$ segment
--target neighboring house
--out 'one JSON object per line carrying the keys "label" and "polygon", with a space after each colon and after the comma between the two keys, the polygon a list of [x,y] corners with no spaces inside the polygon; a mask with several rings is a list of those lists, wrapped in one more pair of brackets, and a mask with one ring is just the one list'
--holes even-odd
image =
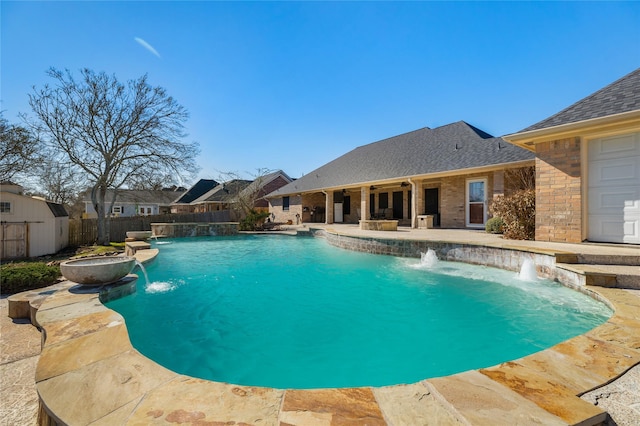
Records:
{"label": "neighboring house", "polygon": [[268,211],[269,203],[267,196],[273,192],[292,182],[294,180],[281,170],[278,170],[257,178],[246,188],[242,191],[241,196],[245,199],[253,199],[253,207],[257,210],[261,210]]}
{"label": "neighboring house", "polygon": [[[120,189],[115,192],[115,200],[108,214],[112,217],[122,217],[145,216],[171,213],[171,203],[185,193],[184,191],[168,190],[136,190]],[[84,218],[96,218],[97,214],[92,203],[90,191],[87,191],[83,197],[85,208]],[[109,206],[114,195],[114,190],[108,190],[105,199],[107,206]]]}
{"label": "neighboring house", "polygon": [[424,128],[359,147],[277,190],[268,196],[271,214],[276,222],[339,222],[358,223],[359,219],[378,217],[398,219],[400,224],[418,227],[420,215],[432,215],[436,225],[448,228],[483,228],[489,216],[487,203],[494,197],[509,191],[509,184],[504,178],[506,169],[534,166],[534,153],[508,143],[504,140],[490,135],[464,122],[460,121],[433,129]]}
{"label": "neighboring house", "polygon": [[0,250],[0,258],[4,259],[11,258],[36,257],[55,253],[68,246],[69,236],[69,218],[64,206],[36,197],[24,196],[22,187],[11,183],[1,183],[0,188],[0,237],[1,241]]}
{"label": "neighboring house", "polygon": [[640,244],[640,68],[552,116],[518,132],[503,138],[536,154],[536,240],[543,241],[576,242],[585,241]]}
{"label": "neighboring house", "polygon": [[235,179],[221,184],[220,184],[192,202],[193,212],[209,212],[214,211],[229,210],[232,203],[236,201],[238,194],[246,188],[252,181]]}
{"label": "neighboring house", "polygon": [[279,170],[259,177],[252,181],[236,179],[214,186],[203,192],[216,181],[201,180],[173,205],[180,205],[183,211],[196,212],[206,212],[230,210],[238,203],[249,203],[251,208],[268,210],[268,201],[264,198],[269,193],[291,182],[291,178],[281,170]]}
{"label": "neighboring house", "polygon": [[200,179],[199,181],[178,198],[171,203],[171,213],[192,213],[195,211],[195,207],[192,203],[219,185],[215,180],[207,179]]}

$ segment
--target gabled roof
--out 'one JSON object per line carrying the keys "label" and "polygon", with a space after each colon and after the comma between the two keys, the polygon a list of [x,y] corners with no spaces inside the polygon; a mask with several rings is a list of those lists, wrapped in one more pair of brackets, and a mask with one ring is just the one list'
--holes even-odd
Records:
{"label": "gabled roof", "polygon": [[217,186],[219,184],[215,180],[209,179],[200,179],[196,184],[192,186],[189,190],[173,202],[173,204],[189,204]]}
{"label": "gabled roof", "polygon": [[292,182],[294,180],[288,176],[283,170],[278,170],[267,174],[256,179],[248,186],[242,192],[250,194],[254,193],[258,193],[279,176],[282,176],[284,180],[288,182]]}
{"label": "gabled roof", "polygon": [[230,181],[220,184],[197,199],[192,202],[192,204],[205,203],[207,202],[212,203],[225,203],[232,202],[238,195],[241,191],[251,184],[251,181],[247,180],[235,179]]}
{"label": "gabled roof", "polygon": [[503,164],[534,159],[534,154],[480,130],[463,121],[454,123],[433,129],[424,128],[359,147],[271,193],[269,197],[319,190],[325,188],[336,188],[358,184],[367,184],[382,180],[401,179],[416,176]]}
{"label": "gabled roof", "polygon": [[[122,203],[143,204],[141,203],[164,205],[169,205],[178,197],[185,193],[185,191],[151,190],[138,190],[120,189],[117,191],[116,202]],[[89,190],[84,193],[83,201],[87,202],[91,202],[91,192]],[[110,202],[113,196],[114,190],[107,190],[105,199]]]}
{"label": "gabled roof", "polygon": [[598,118],[624,113],[632,111],[640,110],[640,67],[634,71],[563,110],[551,116],[516,133],[519,133],[542,129]]}

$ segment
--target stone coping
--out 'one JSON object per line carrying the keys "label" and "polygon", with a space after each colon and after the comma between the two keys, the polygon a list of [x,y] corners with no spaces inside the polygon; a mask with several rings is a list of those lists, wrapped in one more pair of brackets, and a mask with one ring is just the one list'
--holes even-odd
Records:
{"label": "stone coping", "polygon": [[604,324],[586,333],[534,354],[495,366],[397,386],[306,390],[261,388],[208,381],[181,375],[165,368],[146,358],[132,347],[123,317],[101,304],[107,294],[122,292],[117,286],[99,289],[82,287],[67,282],[62,284],[42,302],[36,314],[37,322],[43,330],[43,346],[36,372],[36,384],[41,403],[40,425],[52,421],[64,424],[91,424],[95,425],[185,423],[286,425],[383,424],[414,424],[426,421],[441,425],[546,424],[600,424],[608,415],[597,407],[579,398],[582,394],[609,382],[640,362],[640,298],[626,290],[613,288],[586,288],[614,307],[614,315]]}

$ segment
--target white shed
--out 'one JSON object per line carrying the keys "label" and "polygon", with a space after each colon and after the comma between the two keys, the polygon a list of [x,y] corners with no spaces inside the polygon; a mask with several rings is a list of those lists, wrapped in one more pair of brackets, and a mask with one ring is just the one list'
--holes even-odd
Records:
{"label": "white shed", "polygon": [[0,188],[0,259],[34,257],[55,253],[68,246],[69,236],[69,219],[68,214],[63,206],[37,197],[22,196],[22,187],[18,185],[1,183]]}

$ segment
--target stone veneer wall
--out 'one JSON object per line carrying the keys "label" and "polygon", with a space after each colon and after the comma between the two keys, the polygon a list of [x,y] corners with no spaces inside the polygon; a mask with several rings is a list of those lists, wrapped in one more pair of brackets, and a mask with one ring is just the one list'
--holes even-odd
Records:
{"label": "stone veneer wall", "polygon": [[205,236],[217,236],[234,235],[238,234],[238,223],[234,222],[226,222],[222,223],[152,223],[151,226],[153,235],[161,237],[182,237]]}
{"label": "stone veneer wall", "polygon": [[586,282],[584,276],[565,270],[556,267],[556,261],[555,256],[541,253],[535,253],[505,248],[481,246],[463,243],[429,241],[419,240],[409,240],[346,236],[329,232],[323,229],[311,229],[312,234],[316,237],[326,238],[329,244],[345,249],[377,254],[419,258],[421,254],[431,249],[435,251],[439,259],[495,267],[502,269],[518,272],[527,258],[535,263],[538,275],[547,279],[556,280],[569,287],[581,290],[585,289]]}
{"label": "stone veneer wall", "polygon": [[536,144],[536,229],[535,240],[540,241],[569,242],[582,242],[582,223],[581,168],[580,139],[577,137]]}

